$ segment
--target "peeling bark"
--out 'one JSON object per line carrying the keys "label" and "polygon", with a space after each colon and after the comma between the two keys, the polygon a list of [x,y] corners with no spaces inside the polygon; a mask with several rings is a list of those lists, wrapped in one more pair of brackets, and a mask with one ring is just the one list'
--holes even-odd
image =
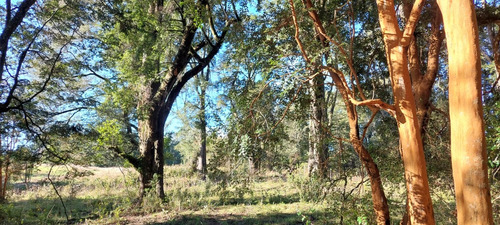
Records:
{"label": "peeling bark", "polygon": [[390,223],[389,207],[388,206],[379,171],[377,164],[373,160],[369,153],[364,146],[359,134],[358,118],[356,108],[349,100],[348,92],[344,88],[336,84],[341,84],[340,79],[333,75],[334,81],[342,96],[343,97],[349,122],[349,137],[354,149],[361,161],[369,176],[370,181],[373,206],[376,216],[377,225],[389,225]]}
{"label": "peeling bark", "polygon": [[[403,160],[409,205],[409,219],[411,224],[435,224],[426,168],[426,164],[423,149],[423,145],[417,115],[415,100],[412,91],[410,74],[408,69],[407,48],[407,44],[410,44],[408,37],[414,35],[410,31],[414,30],[416,19],[409,19],[414,23],[408,23],[403,32],[399,28],[393,1],[386,1],[378,0],[377,3],[380,24],[384,40],[387,58],[392,85],[396,110],[396,117],[400,139],[401,147],[401,154]],[[422,7],[418,0],[414,5],[409,18],[418,18]]]}

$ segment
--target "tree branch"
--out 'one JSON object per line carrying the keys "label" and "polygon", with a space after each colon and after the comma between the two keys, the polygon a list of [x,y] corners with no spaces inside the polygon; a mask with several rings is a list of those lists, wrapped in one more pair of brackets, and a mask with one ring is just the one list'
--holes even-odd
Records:
{"label": "tree branch", "polygon": [[[10,38],[19,25],[21,24],[28,11],[32,5],[37,1],[35,0],[23,0],[18,7],[16,14],[9,20],[10,14],[11,9],[8,9],[7,18],[4,29],[0,35],[0,49],[1,53],[0,58],[0,80],[2,80],[3,73],[8,47],[8,43]],[[10,8],[10,1],[7,2],[7,7]]]}
{"label": "tree branch", "polygon": [[63,200],[56,187],[54,183],[50,177],[50,175],[54,166],[55,165],[51,165],[51,166],[47,175],[47,178],[51,184],[62,205],[64,210],[64,212],[66,219],[67,223],[69,223],[69,217],[67,213],[67,209]]}
{"label": "tree branch", "polygon": [[141,169],[141,160],[125,152],[120,148],[116,146],[115,146],[108,148],[114,151],[114,152],[125,159],[135,167],[133,168],[140,169]]}
{"label": "tree branch", "polygon": [[400,43],[404,46],[408,46],[410,43],[414,32],[416,28],[417,22],[420,15],[423,7],[424,5],[424,1],[422,0],[416,0],[413,6],[409,17],[407,23],[403,32],[403,35],[400,41]]}

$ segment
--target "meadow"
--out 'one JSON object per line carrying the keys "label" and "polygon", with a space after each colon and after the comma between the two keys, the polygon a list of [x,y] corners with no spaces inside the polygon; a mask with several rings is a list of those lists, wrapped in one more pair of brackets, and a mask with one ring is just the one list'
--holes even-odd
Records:
{"label": "meadow", "polygon": [[[249,175],[242,169],[222,171],[204,181],[190,171],[189,167],[180,165],[165,167],[166,201],[161,201],[152,193],[145,196],[143,202],[138,201],[139,178],[137,172],[131,168],[115,167],[52,166],[42,165],[35,168],[31,177],[27,180],[20,176],[13,182],[8,203],[1,205],[0,216],[1,224],[183,224],[373,224],[374,214],[372,209],[369,182],[361,176],[320,182],[313,178],[308,178],[302,168],[287,174],[270,171]],[[454,200],[451,191],[432,192],[435,214],[439,224],[456,224]],[[386,180],[385,186],[389,201],[392,223],[397,225],[405,207],[404,196],[404,186]],[[50,170],[50,180],[48,176]]]}

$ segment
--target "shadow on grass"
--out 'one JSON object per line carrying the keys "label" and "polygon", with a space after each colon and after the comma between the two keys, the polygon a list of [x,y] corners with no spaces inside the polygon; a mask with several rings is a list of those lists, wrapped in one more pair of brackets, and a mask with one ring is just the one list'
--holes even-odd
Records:
{"label": "shadow on grass", "polygon": [[297,214],[277,213],[261,215],[252,216],[232,215],[231,214],[225,215],[205,215],[201,216],[197,215],[187,215],[181,216],[170,221],[159,223],[149,223],[149,225],[198,225],[202,224],[207,225],[265,225],[270,224],[277,225],[300,224],[306,224],[307,221],[315,222],[315,218],[317,218],[322,214],[318,213],[312,216],[302,216]]}
{"label": "shadow on grass", "polygon": [[249,204],[253,205],[260,204],[278,204],[282,203],[287,204],[298,202],[300,201],[300,196],[297,192],[293,194],[286,195],[280,194],[272,194],[261,196],[263,195],[257,195],[249,197],[241,198],[234,197],[224,198],[220,198],[214,205],[218,206],[223,205],[230,205]]}
{"label": "shadow on grass", "polygon": [[[42,180],[33,182],[17,182],[12,184],[13,186],[12,191],[14,192],[18,192],[30,190],[47,185],[51,185],[51,183],[46,179]],[[60,187],[69,185],[70,182],[66,180],[65,181],[61,181],[57,180],[53,182],[56,187]]]}
{"label": "shadow on grass", "polygon": [[70,220],[66,222],[65,210],[58,198],[37,198],[28,200],[24,200],[8,203],[0,204],[0,225],[5,224],[67,224],[65,223],[73,224],[87,220],[97,219],[101,216],[108,216],[113,212],[121,205],[125,204],[124,198],[104,197],[106,198],[94,199],[72,198],[62,198],[66,207],[66,212]]}

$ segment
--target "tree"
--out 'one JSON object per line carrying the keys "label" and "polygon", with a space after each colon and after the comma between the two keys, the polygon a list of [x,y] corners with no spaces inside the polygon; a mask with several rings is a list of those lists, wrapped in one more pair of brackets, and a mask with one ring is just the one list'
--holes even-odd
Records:
{"label": "tree", "polygon": [[409,218],[411,224],[435,224],[429,186],[422,140],[418,123],[415,100],[412,91],[411,80],[408,68],[407,49],[423,6],[423,1],[417,0],[412,7],[410,15],[403,32],[399,27],[394,5],[394,1],[377,1],[377,6],[379,14],[379,20],[384,40],[389,70],[391,78],[394,97],[395,117],[397,121],[399,133],[401,153],[405,171],[405,176],[407,189]]}
{"label": "tree", "polygon": [[[218,7],[219,2],[205,1],[194,1],[168,2],[161,0],[149,2],[138,1],[120,2],[111,2],[106,6],[114,16],[113,24],[108,25],[108,43],[112,58],[122,62],[121,73],[128,82],[135,85],[134,90],[137,100],[139,146],[140,156],[133,165],[139,170],[141,183],[140,190],[140,196],[144,196],[145,192],[153,186],[153,177],[157,175],[156,195],[163,199],[165,195],[163,188],[163,173],[164,157],[163,147],[165,123],[174,102],[184,85],[193,77],[204,69],[219,51],[232,24],[240,18],[236,13],[232,14],[236,7],[234,2],[227,2],[232,8]],[[197,53],[205,48],[206,54],[203,58]]]}
{"label": "tree", "polygon": [[[29,43],[21,53],[17,61],[17,67],[12,75],[8,69],[8,55],[10,51],[9,46],[9,42],[11,38],[23,21],[32,5],[37,1],[35,0],[24,0],[16,7],[12,7],[10,0],[7,0],[5,4],[5,25],[0,36],[0,80],[2,87],[1,95],[0,112],[2,114],[10,110],[18,108],[23,104],[27,103],[27,101],[20,100],[16,95],[16,91],[20,88],[22,82],[21,75],[23,64],[35,38]],[[17,11],[13,10],[17,7]]]}
{"label": "tree", "polygon": [[[370,154],[363,145],[363,139],[360,135],[356,105],[365,105],[365,103],[361,103],[355,100],[355,93],[347,84],[345,75],[339,70],[329,65],[319,65],[311,61],[300,39],[298,22],[293,0],[289,0],[292,11],[292,15],[296,31],[295,38],[305,61],[312,66],[325,71],[329,74],[333,81],[336,88],[340,92],[346,107],[346,111],[349,123],[349,137],[354,149],[358,155],[370,178],[373,207],[376,214],[376,219],[378,224],[390,224],[389,210],[382,183],[379,171],[377,166]],[[331,44],[339,48],[340,55],[346,58],[351,74],[356,73],[351,63],[352,55],[349,56],[345,50],[334,40],[328,36],[318,12],[314,8],[314,4],[309,0],[305,0],[304,4],[313,23],[316,33],[320,40],[322,46],[326,47]],[[371,101],[381,107],[392,108],[387,105],[379,100],[373,100]],[[373,111],[372,117],[376,114],[379,109],[374,106],[370,106]],[[359,94],[365,98],[361,90]],[[357,87],[360,90],[358,82]]]}
{"label": "tree", "polygon": [[438,4],[443,14],[443,19],[447,42],[449,69],[449,97],[451,128],[451,151],[453,175],[456,195],[458,224],[493,224],[490,188],[488,178],[486,147],[484,128],[481,82],[481,66],[478,27],[473,1],[463,0],[450,2],[452,1],[437,0]]}
{"label": "tree", "polygon": [[324,78],[322,74],[312,74],[313,78],[309,80],[309,91],[311,102],[310,101],[309,128],[309,143],[308,166],[309,177],[316,173],[321,178],[326,178],[328,174],[328,147],[326,144],[326,135],[325,129],[327,114],[325,99],[325,91]]}
{"label": "tree", "polygon": [[208,84],[210,77],[210,71],[208,68],[207,71],[198,75],[195,80],[198,85],[199,91],[197,87],[196,91],[198,95],[199,99],[199,113],[198,117],[199,121],[200,139],[200,150],[197,159],[197,169],[202,176],[203,181],[206,177],[207,169],[207,157],[206,153],[207,149],[207,122],[206,107],[207,109],[206,99],[207,95],[206,94]]}

